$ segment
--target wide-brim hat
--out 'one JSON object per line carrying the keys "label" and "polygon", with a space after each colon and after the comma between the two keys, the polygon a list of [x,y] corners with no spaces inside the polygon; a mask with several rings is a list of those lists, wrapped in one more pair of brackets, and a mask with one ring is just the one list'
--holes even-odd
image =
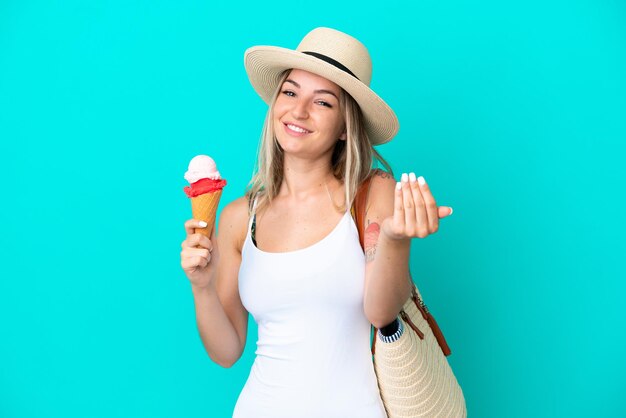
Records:
{"label": "wide-brim hat", "polygon": [[368,50],[361,42],[349,35],[334,29],[321,27],[313,30],[306,35],[295,50],[273,46],[255,46],[247,49],[244,54],[244,65],[250,81],[255,90],[265,102],[269,104],[278,86],[281,73],[288,69],[301,69],[321,76],[333,82],[342,88],[356,100],[363,114],[365,127],[372,145],[382,144],[391,140],[398,133],[399,123],[394,111],[369,87],[372,73],[372,63]]}

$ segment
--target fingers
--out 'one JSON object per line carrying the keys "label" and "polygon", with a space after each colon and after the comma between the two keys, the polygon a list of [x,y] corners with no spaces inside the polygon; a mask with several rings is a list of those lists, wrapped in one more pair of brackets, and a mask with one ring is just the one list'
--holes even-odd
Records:
{"label": "fingers", "polygon": [[215,249],[212,241],[205,236],[200,234],[195,234],[190,237],[181,243],[181,247],[186,248],[186,247],[190,248],[194,248],[205,249],[211,252]]}
{"label": "fingers", "polygon": [[210,260],[211,256],[211,252],[207,249],[203,248],[194,248],[190,247],[183,250],[186,258],[200,257],[205,259]]}
{"label": "fingers", "polygon": [[191,219],[187,220],[184,225],[187,235],[189,236],[195,233],[195,229],[198,228],[203,228],[207,226],[206,222],[201,221],[197,219]]}
{"label": "fingers", "polygon": [[207,266],[210,261],[210,257],[194,256],[188,257],[182,257],[181,265],[184,270],[188,270],[193,269],[197,267],[203,268]]}
{"label": "fingers", "polygon": [[185,229],[187,233],[186,239],[181,243],[181,247],[199,247],[207,249],[211,251],[213,250],[213,244],[215,232],[215,227],[211,234],[211,239],[202,234],[193,232],[195,228],[203,228],[200,223],[201,221],[195,219],[191,219],[185,222]]}
{"label": "fingers", "polygon": [[407,213],[408,218],[415,219],[415,223],[411,229],[409,229],[407,224],[408,233],[412,236],[424,237],[428,235],[428,217],[426,212],[424,199],[420,190],[415,174],[411,172],[408,177],[408,183],[406,188],[411,192],[406,198],[412,199],[414,207],[411,213]]}
{"label": "fingers", "polygon": [[430,234],[437,232],[439,225],[439,218],[451,215],[451,208],[447,207],[437,207],[435,199],[428,185],[421,175],[418,179],[413,172],[408,175],[404,173],[401,178],[401,181],[397,183],[394,200],[394,213],[393,217],[394,227],[397,230],[402,230],[407,236],[424,238]]}
{"label": "fingers", "polygon": [[212,254],[208,249],[200,248],[184,247],[181,253],[181,264],[184,269],[188,269],[196,267],[205,267],[210,262],[212,258]]}
{"label": "fingers", "polygon": [[453,208],[448,206],[439,206],[438,209],[439,218],[443,218],[451,215],[453,211]]}
{"label": "fingers", "polygon": [[210,240],[205,236],[201,234],[193,234],[188,238],[181,243],[181,247],[202,248],[209,250],[209,252],[213,252],[213,241]]}
{"label": "fingers", "polygon": [[408,177],[406,173],[402,173],[401,180],[402,195],[404,211],[404,220],[405,230],[408,235],[412,235],[412,231],[414,231],[416,223],[415,208],[416,205],[413,199],[411,188],[409,186]]}
{"label": "fingers", "polygon": [[416,183],[416,187],[420,190],[425,210],[426,219],[424,219],[425,223],[424,225],[427,225],[427,233],[433,233],[437,232],[439,224],[439,212],[434,197],[431,192],[430,189],[423,176],[420,176]]}

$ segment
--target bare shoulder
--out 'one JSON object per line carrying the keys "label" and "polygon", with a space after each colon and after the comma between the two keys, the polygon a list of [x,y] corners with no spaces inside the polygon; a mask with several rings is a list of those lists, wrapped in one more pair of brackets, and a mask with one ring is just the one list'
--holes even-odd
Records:
{"label": "bare shoulder", "polygon": [[386,213],[393,213],[394,193],[396,181],[390,173],[380,169],[375,169],[372,175],[370,189],[368,195],[368,205],[367,203],[368,212],[376,212],[377,217],[384,217]]}
{"label": "bare shoulder", "polygon": [[248,218],[248,199],[244,196],[232,201],[224,207],[220,215],[218,231],[218,235],[224,234],[228,239],[238,250],[240,253],[247,232]]}
{"label": "bare shoulder", "polygon": [[227,204],[223,209],[222,216],[226,215],[230,220],[230,218],[239,219],[248,217],[248,200],[245,196],[241,196]]}
{"label": "bare shoulder", "polygon": [[395,184],[395,180],[392,174],[388,172],[381,169],[374,169],[372,172],[371,177],[372,175],[372,181],[380,182],[382,181],[393,182],[393,184]]}

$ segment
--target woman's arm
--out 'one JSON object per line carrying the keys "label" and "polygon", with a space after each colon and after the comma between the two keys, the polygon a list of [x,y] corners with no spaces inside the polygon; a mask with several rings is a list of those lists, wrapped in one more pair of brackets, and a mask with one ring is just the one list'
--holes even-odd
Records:
{"label": "woman's arm", "polygon": [[245,198],[240,198],[227,205],[223,210],[220,217],[216,247],[218,253],[216,277],[208,289],[196,289],[192,287],[195,305],[197,327],[203,344],[207,353],[212,360],[223,367],[231,367],[241,356],[245,347],[247,332],[248,314],[240,299],[238,289],[238,273],[241,261],[241,254],[242,236],[245,236],[247,221],[247,204]]}
{"label": "woman's arm", "polygon": [[381,328],[393,321],[410,295],[412,286],[410,281],[409,262],[411,239],[415,237],[424,238],[438,230],[439,218],[447,216],[451,213],[451,207],[437,207],[435,201],[426,184],[420,185],[412,174],[410,182],[408,176],[403,175],[402,188],[396,188],[396,182],[388,173],[378,170],[373,178],[368,199],[369,203],[366,213],[364,247],[366,259],[364,299],[364,311],[369,321],[377,328]]}

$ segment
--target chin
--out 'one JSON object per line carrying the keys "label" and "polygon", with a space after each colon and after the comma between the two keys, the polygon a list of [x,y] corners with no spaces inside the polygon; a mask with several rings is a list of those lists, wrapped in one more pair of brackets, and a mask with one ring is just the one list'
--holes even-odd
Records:
{"label": "chin", "polygon": [[302,151],[302,147],[297,144],[292,144],[288,142],[286,143],[283,141],[278,141],[278,144],[283,153],[294,154],[296,154]]}

